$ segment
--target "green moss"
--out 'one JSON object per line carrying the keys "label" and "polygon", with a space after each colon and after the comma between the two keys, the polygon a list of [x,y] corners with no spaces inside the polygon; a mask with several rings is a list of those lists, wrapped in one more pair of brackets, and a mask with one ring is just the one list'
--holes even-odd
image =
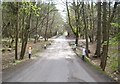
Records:
{"label": "green moss", "polygon": [[14,62],[17,64],[21,62],[22,61],[18,60]]}

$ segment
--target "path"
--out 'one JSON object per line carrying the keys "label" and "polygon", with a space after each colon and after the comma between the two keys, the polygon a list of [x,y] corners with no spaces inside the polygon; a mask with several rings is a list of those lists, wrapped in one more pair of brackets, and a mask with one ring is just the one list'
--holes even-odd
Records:
{"label": "path", "polygon": [[59,38],[55,39],[54,43],[46,49],[43,53],[39,54],[40,58],[39,58],[34,62],[29,63],[24,65],[21,67],[14,69],[16,70],[10,71],[4,71],[3,74],[3,81],[6,82],[85,82],[101,82],[110,81],[106,79],[99,74],[98,74],[88,66],[80,59],[77,57],[70,47],[67,41],[64,36],[60,36]]}

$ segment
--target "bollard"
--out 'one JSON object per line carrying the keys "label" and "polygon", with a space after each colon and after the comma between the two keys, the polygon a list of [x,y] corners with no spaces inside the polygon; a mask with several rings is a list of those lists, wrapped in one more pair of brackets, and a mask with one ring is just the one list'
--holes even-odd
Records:
{"label": "bollard", "polygon": [[30,45],[28,50],[29,56],[29,60],[31,57],[32,47]]}

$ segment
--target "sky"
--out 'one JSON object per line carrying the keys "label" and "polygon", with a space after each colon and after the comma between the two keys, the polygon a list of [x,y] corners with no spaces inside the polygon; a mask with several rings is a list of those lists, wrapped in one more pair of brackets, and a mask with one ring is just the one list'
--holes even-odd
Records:
{"label": "sky", "polygon": [[[42,3],[43,2],[47,2],[45,3],[50,2],[52,1],[55,5],[58,10],[58,11],[63,19],[64,20],[66,20],[66,10],[65,1],[67,0],[42,0]],[[41,1],[41,0],[37,0],[40,1]]]}
{"label": "sky", "polygon": [[56,7],[58,10],[58,11],[61,15],[64,20],[66,19],[66,10],[65,1],[67,0],[52,0],[55,2],[56,6]]}

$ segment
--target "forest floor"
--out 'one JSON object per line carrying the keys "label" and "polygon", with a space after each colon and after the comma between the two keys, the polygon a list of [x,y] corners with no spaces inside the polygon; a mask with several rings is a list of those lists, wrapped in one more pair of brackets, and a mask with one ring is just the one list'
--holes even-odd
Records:
{"label": "forest floor", "polygon": [[[117,62],[118,58],[115,56],[117,56],[114,51],[115,51],[115,46],[113,49],[113,46],[110,46],[109,49],[109,55],[106,67],[105,72],[102,72],[108,75],[116,81],[118,81],[119,75],[119,73],[117,72],[117,68],[118,64],[117,66],[118,60]],[[100,58],[95,58],[93,57],[96,49],[96,43],[95,42],[93,43],[89,43],[89,47],[90,53],[89,54],[90,60],[88,57],[87,59],[89,62],[90,63],[97,69],[101,71],[102,71],[100,68],[100,61],[101,63]],[[81,45],[85,47],[85,40],[81,39],[79,42],[79,46],[77,48],[75,52],[77,53],[75,54],[79,54],[77,55],[82,56],[82,52],[80,48]],[[74,44],[74,41],[68,43],[71,44],[69,45]],[[70,39],[72,38],[67,38]],[[74,39],[73,37],[72,39]]]}
{"label": "forest floor", "polygon": [[[36,43],[32,42],[34,41],[29,41],[27,45],[26,52],[23,60],[19,60],[15,61],[15,52],[14,54],[15,51],[14,50],[8,51],[4,51],[6,52],[2,53],[2,68],[3,70],[9,68],[18,64],[25,61],[29,60],[28,55],[28,50],[27,50],[29,45],[30,46],[32,47],[32,55],[31,59],[35,59],[37,57],[36,53],[38,52],[42,52],[44,50],[44,46],[46,43],[47,46],[51,44],[52,40],[49,40],[45,42],[45,41],[41,39],[42,40],[40,40]],[[21,45],[20,43],[18,46],[18,58],[19,58]]]}

